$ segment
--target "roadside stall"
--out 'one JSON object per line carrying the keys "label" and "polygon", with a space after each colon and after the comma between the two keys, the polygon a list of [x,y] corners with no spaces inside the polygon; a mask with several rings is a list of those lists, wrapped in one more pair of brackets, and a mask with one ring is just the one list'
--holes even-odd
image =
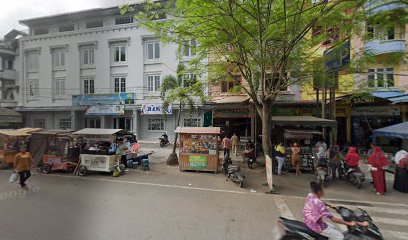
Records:
{"label": "roadside stall", "polygon": [[[295,142],[299,144],[301,148],[300,156],[301,160],[301,171],[314,171],[313,145],[314,141],[313,141],[316,136],[321,136],[322,132],[314,130],[304,129],[295,129],[297,130],[289,129],[284,129],[284,138],[285,146],[289,146],[289,144]],[[286,150],[285,166],[287,170],[292,170],[295,168],[292,166],[291,159],[292,155],[290,147],[288,147]]]}
{"label": "roadside stall", "polygon": [[21,147],[29,148],[29,138],[33,132],[40,130],[40,128],[21,128],[23,129],[11,130],[0,130],[0,163],[4,163],[10,165],[13,163],[15,156],[19,151]]}
{"label": "roadside stall", "polygon": [[[109,172],[114,172],[114,176],[117,176],[117,173],[124,174],[124,166],[120,165],[120,161],[122,156],[116,155],[116,151],[122,140],[129,139],[135,139],[133,134],[125,130],[119,129],[106,129],[86,128],[71,134],[78,136],[82,140],[78,141],[81,147],[79,158],[78,174],[81,176],[85,176],[88,171]],[[123,154],[128,158],[132,158],[137,156],[137,152],[129,151],[124,151]],[[129,146],[128,149],[134,149]]]}
{"label": "roadside stall", "polygon": [[42,173],[47,174],[55,170],[61,170],[65,171],[70,170],[74,170],[78,163],[79,159],[80,147],[76,144],[77,136],[72,134],[73,131],[67,130],[48,130],[33,133],[31,137],[30,146],[30,151],[33,156],[35,162],[37,166],[40,166]]}
{"label": "roadside stall", "polygon": [[219,159],[219,149],[218,140],[220,133],[220,127],[178,127],[175,132],[179,134],[180,143],[179,160],[179,167],[181,171],[189,170],[200,171],[207,171],[217,173],[218,169]]}

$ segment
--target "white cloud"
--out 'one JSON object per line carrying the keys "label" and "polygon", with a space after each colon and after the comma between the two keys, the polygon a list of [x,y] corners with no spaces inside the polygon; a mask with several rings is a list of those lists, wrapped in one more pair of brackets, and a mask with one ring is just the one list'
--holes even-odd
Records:
{"label": "white cloud", "polygon": [[14,28],[19,29],[25,29],[25,27],[19,24],[19,20],[33,18],[50,15],[82,10],[103,7],[117,6],[123,4],[136,2],[139,0],[13,0],[0,0],[0,21],[0,38]]}

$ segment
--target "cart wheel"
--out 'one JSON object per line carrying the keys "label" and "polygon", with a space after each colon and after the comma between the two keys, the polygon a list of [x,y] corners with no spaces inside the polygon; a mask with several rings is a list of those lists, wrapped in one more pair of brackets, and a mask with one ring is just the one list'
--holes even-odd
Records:
{"label": "cart wheel", "polygon": [[51,171],[51,165],[49,164],[43,164],[40,169],[42,173],[47,174],[49,174]]}
{"label": "cart wheel", "polygon": [[87,173],[87,168],[84,166],[79,166],[78,174],[81,176],[85,176]]}

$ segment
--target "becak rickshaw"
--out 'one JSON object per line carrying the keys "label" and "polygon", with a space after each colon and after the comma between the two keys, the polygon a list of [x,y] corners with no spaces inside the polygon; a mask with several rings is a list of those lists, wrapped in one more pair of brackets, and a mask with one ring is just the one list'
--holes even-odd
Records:
{"label": "becak rickshaw", "polygon": [[131,132],[121,129],[108,129],[86,128],[79,131],[72,133],[82,139],[78,142],[81,146],[81,151],[79,157],[78,175],[85,176],[89,171],[102,172],[111,172],[115,176],[119,176],[120,174],[124,174],[124,165],[120,163],[122,156],[126,159],[138,154],[131,151],[123,151],[123,155],[122,155],[117,155],[117,148],[122,147],[123,144],[128,143],[129,145],[137,141],[135,136]]}
{"label": "becak rickshaw", "polygon": [[73,171],[78,164],[79,158],[79,147],[76,143],[76,136],[71,134],[74,131],[68,130],[47,130],[33,133],[31,137],[30,151],[40,170],[43,174],[48,174],[52,171],[60,170],[63,171]]}

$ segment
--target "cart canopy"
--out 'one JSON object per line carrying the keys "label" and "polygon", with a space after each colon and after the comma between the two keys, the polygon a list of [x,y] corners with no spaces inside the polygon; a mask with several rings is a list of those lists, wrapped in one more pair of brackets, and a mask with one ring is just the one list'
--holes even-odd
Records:
{"label": "cart canopy", "polygon": [[196,134],[220,134],[221,132],[220,128],[218,127],[176,127],[178,128],[174,131],[177,133]]}
{"label": "cart canopy", "polygon": [[405,123],[402,123],[386,127],[374,130],[373,133],[373,142],[375,143],[377,137],[381,136],[388,137],[392,137],[404,139],[408,139],[408,122],[403,122]]}
{"label": "cart canopy", "polygon": [[90,128],[85,128],[83,129],[78,131],[71,134],[80,135],[113,135],[117,133],[122,131],[122,129],[108,129]]}
{"label": "cart canopy", "polygon": [[314,130],[302,129],[293,130],[291,129],[285,129],[284,132],[284,137],[287,139],[309,139],[313,138],[313,135],[322,135],[322,132]]}
{"label": "cart canopy", "polygon": [[10,130],[6,130],[0,131],[0,135],[2,135],[10,137],[21,137],[30,136],[32,132],[38,131],[42,129],[40,128],[20,128],[22,129]]}

